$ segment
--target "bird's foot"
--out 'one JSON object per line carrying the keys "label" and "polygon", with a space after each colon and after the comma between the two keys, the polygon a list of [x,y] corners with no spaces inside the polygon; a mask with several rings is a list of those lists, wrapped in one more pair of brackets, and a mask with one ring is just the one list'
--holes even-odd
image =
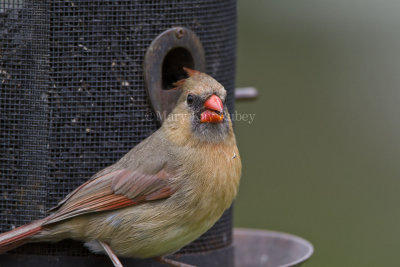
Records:
{"label": "bird's foot", "polygon": [[158,257],[154,259],[161,263],[167,264],[167,265],[175,267],[197,267],[192,265],[187,264],[177,261],[163,257]]}
{"label": "bird's foot", "polygon": [[106,253],[109,257],[115,267],[123,267],[122,263],[120,262],[118,258],[111,249],[109,245],[103,242],[97,240],[98,242],[102,247]]}

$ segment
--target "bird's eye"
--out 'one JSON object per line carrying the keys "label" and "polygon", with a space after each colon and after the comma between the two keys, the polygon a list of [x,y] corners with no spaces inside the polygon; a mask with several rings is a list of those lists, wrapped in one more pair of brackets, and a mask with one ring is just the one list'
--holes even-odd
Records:
{"label": "bird's eye", "polygon": [[190,93],[187,97],[187,104],[190,105],[194,102],[194,98]]}

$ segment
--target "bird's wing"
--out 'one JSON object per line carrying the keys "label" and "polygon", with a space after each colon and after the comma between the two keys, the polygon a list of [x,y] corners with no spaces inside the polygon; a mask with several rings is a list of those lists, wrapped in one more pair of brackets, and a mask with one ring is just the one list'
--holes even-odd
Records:
{"label": "bird's wing", "polygon": [[137,171],[124,168],[107,172],[103,172],[99,175],[83,184],[67,196],[53,214],[49,216],[49,220],[44,224],[49,224],[74,217],[80,215],[95,212],[111,210],[139,204],[144,202],[166,198],[172,195],[175,191],[169,182],[169,178],[173,177],[173,174],[167,172],[163,168],[154,174],[147,174]]}

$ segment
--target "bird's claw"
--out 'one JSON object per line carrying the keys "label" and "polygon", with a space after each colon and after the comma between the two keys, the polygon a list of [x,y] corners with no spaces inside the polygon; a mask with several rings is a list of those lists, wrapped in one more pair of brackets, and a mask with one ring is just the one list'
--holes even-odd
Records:
{"label": "bird's claw", "polygon": [[154,259],[161,263],[167,264],[167,265],[175,267],[195,267],[197,266],[191,265],[177,261],[163,257],[158,257]]}

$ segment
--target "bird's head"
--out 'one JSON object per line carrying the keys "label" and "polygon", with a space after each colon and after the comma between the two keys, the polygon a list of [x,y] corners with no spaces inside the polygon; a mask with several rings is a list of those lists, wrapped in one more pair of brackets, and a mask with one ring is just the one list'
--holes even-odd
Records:
{"label": "bird's head", "polygon": [[231,128],[231,123],[228,111],[225,105],[226,91],[221,84],[207,74],[194,70],[188,68],[184,68],[189,77],[175,83],[178,89],[182,90],[182,94],[178,100],[175,108],[167,118],[166,124],[175,129],[185,130],[187,134],[191,134],[202,141],[215,142],[219,142],[224,140],[230,132]]}

